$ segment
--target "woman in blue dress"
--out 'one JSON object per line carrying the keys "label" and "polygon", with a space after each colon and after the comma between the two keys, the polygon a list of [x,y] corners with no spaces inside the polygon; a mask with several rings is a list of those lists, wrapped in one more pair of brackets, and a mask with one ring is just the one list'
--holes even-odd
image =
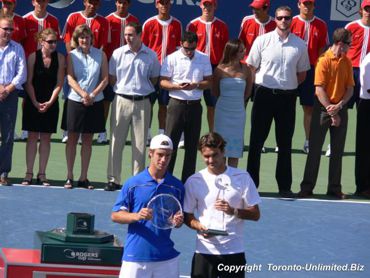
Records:
{"label": "woman in blue dress", "polygon": [[245,54],[245,48],[242,42],[238,39],[234,39],[228,41],[224,49],[223,56],[218,66],[214,72],[213,94],[218,98],[215,110],[215,131],[223,137],[227,143],[225,150],[225,157],[227,157],[227,164],[233,167],[237,167],[239,158],[243,156],[244,140],[244,133],[246,117],[246,105],[247,101],[250,96],[252,88],[252,72],[246,64],[240,63]]}

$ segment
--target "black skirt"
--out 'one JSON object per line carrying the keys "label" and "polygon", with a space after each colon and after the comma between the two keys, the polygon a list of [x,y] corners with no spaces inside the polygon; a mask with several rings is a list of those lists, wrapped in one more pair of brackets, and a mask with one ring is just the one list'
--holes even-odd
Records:
{"label": "black skirt", "polygon": [[105,132],[105,124],[104,111],[103,100],[95,103],[91,106],[85,106],[83,103],[74,101],[68,99],[67,108],[66,126],[66,130],[70,132],[83,133],[98,133]]}
{"label": "black skirt", "polygon": [[22,118],[22,130],[33,132],[50,133],[56,133],[56,129],[58,120],[59,110],[59,105],[58,100],[54,102],[52,106],[44,113],[40,113],[32,103],[28,95],[25,100]]}

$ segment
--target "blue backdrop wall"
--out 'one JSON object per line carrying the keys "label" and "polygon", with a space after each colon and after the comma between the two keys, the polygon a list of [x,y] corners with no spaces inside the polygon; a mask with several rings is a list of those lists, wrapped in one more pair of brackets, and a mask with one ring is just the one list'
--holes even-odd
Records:
{"label": "blue backdrop wall", "polygon": [[[316,7],[315,14],[326,21],[329,27],[329,38],[334,29],[340,27],[344,27],[348,21],[358,18],[358,11],[360,6],[361,0],[316,0]],[[252,13],[249,4],[253,1],[249,0],[218,0],[218,8],[215,15],[228,24],[230,32],[230,37],[238,37],[240,25],[243,17]],[[173,0],[171,13],[181,21],[184,28],[190,20],[200,15],[201,11],[199,7],[200,0]],[[63,29],[65,21],[69,13],[83,9],[82,0],[49,0],[50,7],[48,8],[49,12],[58,17],[60,21],[61,29]],[[148,18],[157,13],[154,4],[155,0],[131,0],[131,5],[130,12],[135,15],[143,22]],[[277,7],[281,5],[289,5],[293,10],[296,15],[298,12],[297,4],[298,0],[271,0],[271,7],[270,14],[272,15]],[[104,17],[115,10],[115,0],[101,0],[102,5],[98,12]],[[18,14],[23,15],[32,10],[31,0],[18,0],[16,11]]]}

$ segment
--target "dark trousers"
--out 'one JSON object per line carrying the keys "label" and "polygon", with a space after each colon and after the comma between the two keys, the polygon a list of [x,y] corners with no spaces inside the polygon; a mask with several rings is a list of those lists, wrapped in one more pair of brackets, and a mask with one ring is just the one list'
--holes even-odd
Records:
{"label": "dark trousers", "polygon": [[0,102],[0,122],[1,134],[0,157],[0,175],[6,177],[11,170],[14,139],[14,133],[17,113],[18,95],[18,91],[16,90],[11,92],[8,97],[4,100]]}
{"label": "dark trousers", "polygon": [[182,131],[184,132],[185,154],[181,179],[184,183],[188,177],[195,173],[196,165],[197,149],[201,128],[201,123],[202,107],[200,102],[195,102],[187,103],[171,98],[167,110],[167,116],[165,133],[170,137],[173,142],[173,147],[174,147],[170,163],[168,169],[172,174],[176,161],[178,144],[180,140]]}
{"label": "dark trousers", "polygon": [[315,99],[311,123],[309,141],[309,151],[306,162],[303,180],[301,183],[301,190],[311,192],[314,188],[317,180],[323,143],[324,143],[327,131],[330,130],[330,139],[331,153],[329,163],[329,171],[328,192],[337,192],[341,191],[341,183],[342,161],[345,143],[347,129],[348,117],[347,108],[345,107],[338,112],[341,119],[340,127],[331,126],[331,118],[316,97]]}
{"label": "dark trousers", "polygon": [[356,147],[355,170],[356,193],[360,193],[367,190],[370,190],[370,171],[369,167],[370,163],[370,130],[369,126],[370,120],[370,100],[360,99],[359,104],[357,108],[357,114],[356,137]]}
{"label": "dark trousers", "polygon": [[[241,253],[220,255],[214,255],[208,254],[194,253],[192,261],[191,278],[244,278],[246,270],[245,268],[246,264],[245,254]],[[228,271],[231,266],[235,267],[239,267],[238,272],[234,271]]]}
{"label": "dark trousers", "polygon": [[278,185],[280,191],[288,191],[291,189],[292,179],[291,154],[291,148],[295,125],[296,95],[292,93],[286,94],[276,94],[271,90],[264,87],[260,87],[256,86],[256,90],[253,104],[251,120],[252,121],[251,128],[250,141],[248,159],[247,169],[258,188],[259,182],[259,173],[260,167],[261,151],[265,141],[268,136],[271,126],[272,120],[275,120],[275,131],[276,141],[279,149],[275,175]]}

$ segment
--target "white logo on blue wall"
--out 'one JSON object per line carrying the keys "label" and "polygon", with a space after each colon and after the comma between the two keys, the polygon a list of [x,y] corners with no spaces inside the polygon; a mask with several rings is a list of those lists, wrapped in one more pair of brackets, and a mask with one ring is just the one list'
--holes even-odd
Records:
{"label": "white logo on blue wall", "polygon": [[347,17],[351,17],[358,13],[360,6],[360,0],[336,0],[336,10],[344,16]]}
{"label": "white logo on blue wall", "polygon": [[49,0],[49,5],[55,8],[59,8],[60,9],[65,8],[72,4],[74,4],[72,3],[76,1],[74,0]]}

